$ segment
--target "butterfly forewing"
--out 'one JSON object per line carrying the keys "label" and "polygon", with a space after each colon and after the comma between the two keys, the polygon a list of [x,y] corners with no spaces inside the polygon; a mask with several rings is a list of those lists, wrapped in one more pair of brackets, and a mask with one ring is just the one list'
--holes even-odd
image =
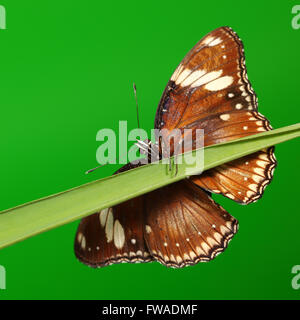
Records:
{"label": "butterfly forewing", "polygon": [[115,263],[126,262],[147,262],[152,260],[146,247],[143,234],[143,209],[142,211],[143,199],[138,197],[111,208],[105,209],[82,220],[78,229],[75,241],[75,253],[78,259],[84,263],[94,267],[99,267]]}
{"label": "butterfly forewing", "polygon": [[245,110],[255,110],[257,107],[255,94],[247,78],[242,43],[235,33],[229,27],[223,27],[215,30],[210,33],[205,37],[191,50],[180,64],[172,76],[164,93],[157,111],[156,118],[156,127],[161,128],[165,126],[172,128],[182,127],[190,119],[196,118],[197,119],[206,117],[213,114],[222,113],[226,111]]}
{"label": "butterfly forewing", "polygon": [[[247,77],[243,45],[236,33],[230,27],[221,27],[211,32],[196,44],[180,64],[172,76],[164,92],[158,108],[155,120],[155,128],[162,129],[204,129],[204,145],[206,146],[237,139],[272,129],[269,122],[264,116],[257,112],[257,98]],[[271,181],[276,161],[273,152],[274,148],[269,148],[266,153],[263,165],[257,154],[255,158],[251,156],[245,157],[240,161],[235,161],[214,169],[195,179],[198,185],[204,187],[210,192],[221,193],[237,202],[248,203],[258,199],[266,185]],[[168,142],[168,132],[164,131],[162,138],[163,144]],[[250,163],[246,171],[243,163]],[[254,175],[250,180],[247,170]],[[255,176],[259,170],[259,177]]]}
{"label": "butterfly forewing", "polygon": [[[148,262],[152,260],[146,247],[144,236],[144,202],[143,197],[138,197],[125,202],[111,208],[104,209],[97,213],[82,219],[78,228],[75,240],[75,253],[78,259],[82,262],[93,267],[99,267],[122,262]],[[119,173],[134,168],[134,165],[128,164],[115,173]]]}
{"label": "butterfly forewing", "polygon": [[156,260],[165,265],[178,268],[202,262],[208,261],[212,259],[226,248],[229,241],[237,231],[238,226],[238,222],[208,196],[208,194],[188,181],[182,181],[152,192],[145,197],[146,201],[145,234],[147,245],[151,254]]}

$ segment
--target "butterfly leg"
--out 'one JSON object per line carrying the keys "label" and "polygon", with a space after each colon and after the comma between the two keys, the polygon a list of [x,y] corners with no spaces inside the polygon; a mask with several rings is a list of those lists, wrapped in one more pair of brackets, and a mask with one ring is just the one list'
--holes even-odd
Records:
{"label": "butterfly leg", "polygon": [[170,157],[169,160],[169,172],[172,171],[172,162]]}
{"label": "butterfly leg", "polygon": [[[174,158],[175,170],[175,176],[177,176],[178,172],[178,168],[177,157],[175,154]],[[173,168],[173,165],[172,160],[173,159],[169,158],[169,164],[168,162],[169,168],[169,172],[171,172]]]}
{"label": "butterfly leg", "polygon": [[177,176],[178,172],[178,160],[177,155],[176,153],[174,157],[175,169],[175,176]]}

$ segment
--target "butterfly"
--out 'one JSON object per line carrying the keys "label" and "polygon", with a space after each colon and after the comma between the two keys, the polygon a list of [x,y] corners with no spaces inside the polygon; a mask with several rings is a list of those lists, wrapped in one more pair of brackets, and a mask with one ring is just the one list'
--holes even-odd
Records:
{"label": "butterfly", "polygon": [[[175,183],[130,200],[113,207],[105,209],[81,220],[75,238],[75,255],[82,262],[95,268],[122,262],[144,262],[157,261],[169,267],[179,268],[211,260],[224,250],[238,229],[238,221],[211,198],[211,193],[220,194],[241,204],[249,204],[259,199],[272,179],[276,161],[273,146],[255,153],[206,171],[203,173]],[[207,35],[198,42],[185,57],[171,77],[162,95],[155,118],[155,129],[167,129],[162,137],[162,143],[168,139],[168,132],[174,129],[204,129],[204,145],[207,146],[240,138],[272,129],[267,119],[257,111],[257,98],[248,79],[247,75],[242,41],[230,27],[220,27]],[[136,165],[129,163],[115,173],[133,169]]]}

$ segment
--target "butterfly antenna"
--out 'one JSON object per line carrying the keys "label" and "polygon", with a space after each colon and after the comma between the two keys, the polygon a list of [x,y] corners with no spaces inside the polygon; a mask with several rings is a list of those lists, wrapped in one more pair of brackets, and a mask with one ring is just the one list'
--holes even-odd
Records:
{"label": "butterfly antenna", "polygon": [[[137,120],[138,129],[139,127],[140,129],[139,116],[139,110],[137,96],[137,92],[135,83],[133,83],[134,94],[136,103]],[[104,164],[88,170],[84,173],[87,174],[88,174],[95,171],[96,170],[106,165]]]}
{"label": "butterfly antenna", "polygon": [[85,174],[88,174],[98,169],[99,168],[103,167],[104,166],[106,165],[104,164],[105,165],[101,165],[94,168],[90,169],[85,172]]}
{"label": "butterfly antenna", "polygon": [[136,103],[137,120],[138,129],[139,127],[140,129],[139,116],[139,110],[137,96],[137,92],[135,83],[133,83],[134,94]]}

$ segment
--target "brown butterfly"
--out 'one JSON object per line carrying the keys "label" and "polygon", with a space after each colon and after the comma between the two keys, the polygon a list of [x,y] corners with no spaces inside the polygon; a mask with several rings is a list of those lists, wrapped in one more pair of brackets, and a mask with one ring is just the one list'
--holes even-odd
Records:
{"label": "brown butterfly", "polygon": [[[253,202],[261,197],[265,188],[272,179],[276,161],[272,147],[209,170],[200,175],[167,186],[82,219],[77,232],[75,242],[75,254],[80,261],[93,267],[100,267],[115,263],[126,262],[147,262],[155,260],[165,265],[178,268],[210,260],[225,249],[238,228],[238,221],[211,199],[210,193],[218,193],[244,205]],[[236,33],[230,27],[221,27],[211,32],[197,43],[176,69],[167,85],[159,104],[155,119],[155,129],[193,129],[204,129],[204,144],[207,146],[244,137],[271,129],[269,121],[257,111],[257,98],[247,77],[245,63],[243,45]],[[136,165],[128,164],[115,173],[131,169]],[[162,143],[168,139],[167,132],[162,138]]]}

